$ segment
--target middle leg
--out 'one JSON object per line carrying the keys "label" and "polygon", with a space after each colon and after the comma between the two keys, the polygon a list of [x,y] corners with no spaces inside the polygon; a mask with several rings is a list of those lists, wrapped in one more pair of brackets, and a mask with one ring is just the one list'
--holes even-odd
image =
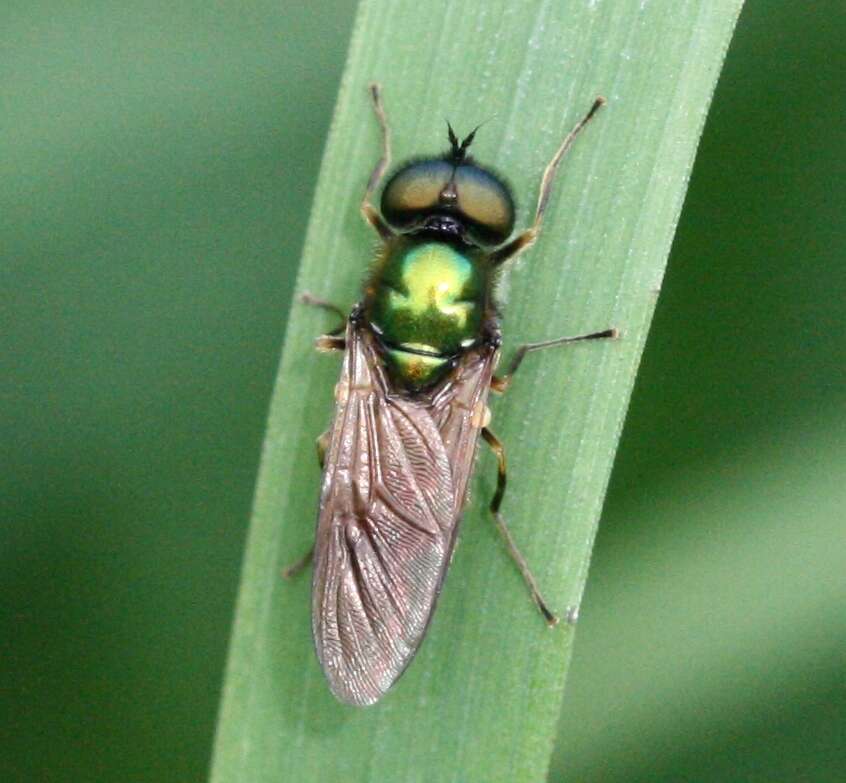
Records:
{"label": "middle leg", "polygon": [[319,351],[343,351],[346,345],[345,339],[342,335],[346,327],[347,319],[341,308],[332,303],[317,297],[308,292],[304,292],[298,297],[301,303],[336,314],[340,319],[339,325],[316,339],[316,346]]}
{"label": "middle leg", "polygon": [[500,393],[505,392],[510,385],[516,372],[519,368],[527,354],[535,351],[567,344],[598,339],[616,339],[620,333],[615,327],[601,331],[574,336],[563,337],[545,341],[524,344],[518,347],[505,375],[494,377],[491,382],[491,388]]}

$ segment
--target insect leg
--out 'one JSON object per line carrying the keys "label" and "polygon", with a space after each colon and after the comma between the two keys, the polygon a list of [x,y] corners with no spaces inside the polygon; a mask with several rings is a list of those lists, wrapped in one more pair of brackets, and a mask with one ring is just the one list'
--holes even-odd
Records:
{"label": "insect leg", "polygon": [[530,592],[532,599],[541,613],[544,619],[550,627],[555,626],[559,621],[557,617],[548,607],[540,592],[538,585],[531,571],[525,558],[519,550],[508,528],[502,515],[499,511],[506,487],[506,462],[504,446],[486,426],[481,431],[481,435],[494,452],[498,462],[498,474],[497,487],[490,505],[490,509],[497,527],[504,540],[510,556],[519,570]]}
{"label": "insect leg", "polygon": [[319,336],[314,343],[317,350],[323,352],[344,351],[346,347],[346,338],[337,336],[333,333]]}
{"label": "insect leg", "polygon": [[496,391],[501,393],[506,391],[526,355],[531,352],[547,348],[578,342],[599,339],[614,339],[619,337],[619,331],[613,328],[581,335],[564,337],[546,341],[525,344],[518,347],[505,375],[494,377],[491,382],[491,387]]}
{"label": "insect leg", "polygon": [[597,97],[587,114],[579,121],[565,138],[545,169],[542,179],[533,225],[500,249],[493,253],[492,258],[493,265],[498,265],[522,252],[533,244],[540,232],[545,211],[547,207],[553,183],[560,163],[564,156],[570,148],[578,135],[605,103],[605,98]]}
{"label": "insect leg", "polygon": [[308,567],[312,560],[314,552],[314,546],[313,544],[304,555],[292,563],[285,567],[282,571],[282,575],[284,579],[288,580],[292,579]]}
{"label": "insect leg", "polygon": [[347,319],[341,308],[332,303],[314,296],[309,292],[303,292],[299,297],[299,301],[304,304],[326,310],[335,314],[341,319],[341,323],[330,331],[316,339],[316,348],[321,351],[327,351],[344,350],[346,342],[344,338],[339,336],[345,329]]}
{"label": "insect leg", "polygon": [[308,292],[303,292],[299,297],[299,301],[304,304],[325,310],[336,314],[342,322],[340,329],[336,328],[332,333],[336,333],[343,330],[346,322],[346,315],[340,307],[326,300],[321,299]]}
{"label": "insect leg", "polygon": [[[314,551],[314,545],[312,545],[306,553],[300,558],[283,569],[282,574],[284,579],[292,579],[305,569],[312,562]],[[330,437],[330,432],[328,429],[316,439],[316,447],[318,459],[321,470],[323,470],[325,461],[325,455],[328,448]]]}
{"label": "insect leg", "polygon": [[315,443],[320,470],[323,471],[325,464],[325,456],[329,446],[331,435],[331,430],[326,430],[316,439]]}
{"label": "insect leg", "polygon": [[382,139],[382,154],[370,175],[360,207],[363,217],[377,232],[384,241],[393,236],[393,232],[370,202],[370,197],[377,187],[390,163],[391,155],[391,147],[390,130],[382,102],[380,85],[372,83],[369,88],[375,114],[380,127]]}

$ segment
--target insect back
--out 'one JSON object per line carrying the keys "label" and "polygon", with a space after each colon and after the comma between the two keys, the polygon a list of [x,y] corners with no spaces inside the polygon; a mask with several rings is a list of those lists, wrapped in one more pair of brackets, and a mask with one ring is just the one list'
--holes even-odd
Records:
{"label": "insect back", "polygon": [[418,390],[434,383],[453,367],[457,356],[476,341],[482,327],[489,272],[484,254],[471,246],[434,240],[425,236],[400,236],[389,243],[371,278],[365,304],[368,320],[380,336],[384,349],[384,358],[392,376],[409,390]]}
{"label": "insect back", "polygon": [[393,378],[412,391],[424,389],[441,379],[455,364],[460,354],[482,339],[484,315],[491,310],[492,269],[488,247],[501,244],[511,233],[514,222],[514,203],[507,185],[491,172],[479,166],[465,154],[475,135],[475,130],[460,143],[449,126],[450,150],[440,157],[415,159],[401,166],[388,180],[381,198],[382,215],[395,233],[385,244],[367,288],[365,306],[369,320],[383,339],[385,361]]}

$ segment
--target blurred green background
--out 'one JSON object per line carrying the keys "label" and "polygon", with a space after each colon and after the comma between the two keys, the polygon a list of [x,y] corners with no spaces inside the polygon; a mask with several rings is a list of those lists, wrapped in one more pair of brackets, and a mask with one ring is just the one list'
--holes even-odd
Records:
{"label": "blurred green background", "polygon": [[[206,775],[240,563],[269,396],[319,161],[355,9],[350,1],[299,7],[253,1],[241,4],[5,2],[0,13],[0,311],[2,436],[0,575],[0,781],[201,781]],[[846,132],[846,7],[834,0],[805,4],[748,0],[712,107],[620,450],[589,581],[551,779],[558,781],[840,781],[846,766],[846,480]]]}

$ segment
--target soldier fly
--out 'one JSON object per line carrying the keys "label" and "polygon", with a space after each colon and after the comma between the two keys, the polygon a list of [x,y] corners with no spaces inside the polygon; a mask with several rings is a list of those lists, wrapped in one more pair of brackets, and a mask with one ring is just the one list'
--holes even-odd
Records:
{"label": "soldier fly", "polygon": [[448,123],[449,150],[440,157],[413,160],[401,166],[386,182],[378,211],[370,202],[390,163],[390,132],[378,84],[369,89],[381,133],[382,152],[365,188],[360,212],[381,239],[381,247],[364,286],[363,296],[346,319],[340,308],[306,294],[303,301],[339,313],[344,324],[316,341],[319,349],[344,351],[333,424],[317,441],[323,476],[315,543],[311,553],[285,571],[289,577],[313,559],[313,635],[316,651],[333,694],[342,702],[364,706],[378,701],[409,665],[427,630],[453,551],[480,434],[498,460],[498,483],[489,510],[539,610],[549,625],[557,623],[500,513],[506,482],[505,448],[489,428],[488,390],[504,392],[527,353],[547,347],[616,336],[614,329],[524,345],[517,350],[505,376],[493,375],[500,355],[501,335],[494,287],[502,264],[533,245],[539,233],[559,163],[577,136],[604,103],[600,97],[559,146],[544,172],[532,226],[507,242],[515,223],[515,206],[507,184],[467,155],[478,128],[460,142]]}

